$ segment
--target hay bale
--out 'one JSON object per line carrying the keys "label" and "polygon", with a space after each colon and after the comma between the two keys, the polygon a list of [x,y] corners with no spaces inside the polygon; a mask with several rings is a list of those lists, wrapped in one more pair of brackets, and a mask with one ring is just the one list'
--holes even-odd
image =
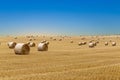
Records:
{"label": "hay bale", "polygon": [[100,41],[96,41],[97,45],[99,42]]}
{"label": "hay bale", "polygon": [[112,42],[112,46],[116,46],[116,42]]}
{"label": "hay bale", "polygon": [[30,42],[29,45],[29,47],[35,47],[35,43],[34,42]]}
{"label": "hay bale", "polygon": [[105,42],[105,46],[108,46],[108,42]]}
{"label": "hay bale", "polygon": [[97,43],[95,42],[93,42],[94,46],[97,46]]}
{"label": "hay bale", "polygon": [[56,41],[56,38],[54,38],[53,41]]}
{"label": "hay bale", "polygon": [[17,37],[13,38],[16,39],[17,39]]}
{"label": "hay bale", "polygon": [[109,40],[109,42],[112,42],[112,40]]}
{"label": "hay bale", "polygon": [[94,47],[94,43],[89,43],[89,48],[93,48]]}
{"label": "hay bale", "polygon": [[32,41],[31,37],[29,40],[30,41]]}
{"label": "hay bale", "polygon": [[89,43],[92,43],[93,41],[94,40],[90,40]]}
{"label": "hay bale", "polygon": [[84,45],[88,42],[82,42],[82,45]]}
{"label": "hay bale", "polygon": [[41,43],[45,43],[46,41],[47,40],[43,40],[42,42],[41,40]]}
{"label": "hay bale", "polygon": [[28,44],[23,43],[19,43],[15,46],[14,50],[15,54],[20,55],[24,55],[29,54],[30,50],[30,46],[29,48]]}
{"label": "hay bale", "polygon": [[73,43],[73,40],[71,40],[70,43]]}
{"label": "hay bale", "polygon": [[48,44],[44,43],[39,43],[38,46],[38,51],[47,51],[48,49]]}
{"label": "hay bale", "polygon": [[25,43],[29,45],[31,43],[29,42]]}
{"label": "hay bale", "polygon": [[79,42],[78,45],[81,46],[82,44],[82,42]]}
{"label": "hay bale", "polygon": [[8,42],[8,46],[11,50],[12,49],[16,46],[16,42]]}
{"label": "hay bale", "polygon": [[44,42],[48,45],[49,45],[49,42],[48,41]]}
{"label": "hay bale", "polygon": [[59,41],[62,41],[62,39],[59,39]]}

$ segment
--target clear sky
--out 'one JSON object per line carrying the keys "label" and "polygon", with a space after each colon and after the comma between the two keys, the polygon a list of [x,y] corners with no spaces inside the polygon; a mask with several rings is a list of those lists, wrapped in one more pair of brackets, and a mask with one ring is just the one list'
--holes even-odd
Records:
{"label": "clear sky", "polygon": [[89,35],[100,34],[98,35],[105,34],[120,34],[120,1],[118,0],[0,0],[0,35],[20,34],[34,34],[32,33],[39,34],[51,34],[70,35]]}

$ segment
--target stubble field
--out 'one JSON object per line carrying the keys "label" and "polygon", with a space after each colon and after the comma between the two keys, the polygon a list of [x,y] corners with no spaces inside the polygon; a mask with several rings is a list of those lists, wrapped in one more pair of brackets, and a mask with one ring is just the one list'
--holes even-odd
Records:
{"label": "stubble field", "polygon": [[[81,38],[83,37],[63,37],[65,38],[61,41],[57,40],[59,39],[62,37],[56,37],[54,38],[58,39],[55,41],[51,39],[47,36],[48,37],[35,37],[36,40],[30,41],[36,43],[36,47],[31,47],[30,50],[30,54],[28,55],[17,55],[14,53],[14,49],[9,49],[7,45],[7,42],[12,41],[14,41],[18,43],[24,42],[25,43],[29,41],[29,39],[25,37],[19,37],[16,39],[13,38],[15,37],[0,37],[0,43],[1,41],[0,50],[0,80],[120,80],[120,39],[119,37],[109,36],[103,38],[103,36],[98,38],[99,37],[85,37],[84,40]],[[50,42],[48,51],[37,51],[37,45],[41,40],[46,40]],[[99,42],[96,47],[92,48],[89,48],[88,46],[88,42],[91,40],[98,40]],[[86,41],[87,43],[86,45],[78,46],[78,42],[82,42],[82,41]],[[115,46],[111,46],[110,40],[114,41],[118,44]],[[105,40],[109,42],[109,45],[107,46],[104,45]],[[70,43],[71,40],[73,40],[73,43]]]}

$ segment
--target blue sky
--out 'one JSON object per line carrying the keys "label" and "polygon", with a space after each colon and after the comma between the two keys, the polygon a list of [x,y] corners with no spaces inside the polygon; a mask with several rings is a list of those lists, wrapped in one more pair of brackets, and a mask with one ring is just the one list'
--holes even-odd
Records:
{"label": "blue sky", "polygon": [[0,0],[0,35],[11,35],[18,34],[16,35],[23,34],[46,34],[73,35],[89,35],[116,34],[120,34],[120,1],[116,0],[6,0],[2,1]]}

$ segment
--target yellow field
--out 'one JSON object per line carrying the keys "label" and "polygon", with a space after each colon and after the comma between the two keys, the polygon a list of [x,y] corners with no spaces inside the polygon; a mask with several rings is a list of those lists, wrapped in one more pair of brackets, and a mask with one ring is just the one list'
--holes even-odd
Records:
{"label": "yellow field", "polygon": [[[15,55],[14,50],[8,48],[7,43],[9,41],[21,42],[25,42],[25,43],[29,41],[29,39],[25,37],[18,37],[18,39],[14,39],[14,37],[0,37],[0,43],[1,41],[0,50],[0,80],[120,80],[120,38],[114,37],[105,37],[105,39],[104,40],[101,36],[99,39],[99,43],[100,42],[95,48],[89,48],[88,46],[88,42],[87,44],[82,46],[78,46],[78,42],[87,41],[87,42],[91,40],[96,40],[99,38],[95,37],[92,38],[87,36],[85,40],[81,40],[81,37],[70,37],[72,38],[65,37],[62,41],[58,41],[59,38],[60,40],[60,37],[56,37],[57,40],[55,41],[51,40],[50,37],[44,37],[46,38],[40,37],[36,37],[36,40],[31,42],[35,42],[37,44],[42,40],[47,40],[50,42],[48,51],[44,51],[44,52],[37,51],[37,46],[35,47],[31,47],[30,54],[28,55]],[[111,46],[111,44],[107,46],[104,46],[104,42],[111,40],[112,40],[117,42],[117,46]],[[70,43],[71,40],[75,41],[73,42],[75,43]]]}

